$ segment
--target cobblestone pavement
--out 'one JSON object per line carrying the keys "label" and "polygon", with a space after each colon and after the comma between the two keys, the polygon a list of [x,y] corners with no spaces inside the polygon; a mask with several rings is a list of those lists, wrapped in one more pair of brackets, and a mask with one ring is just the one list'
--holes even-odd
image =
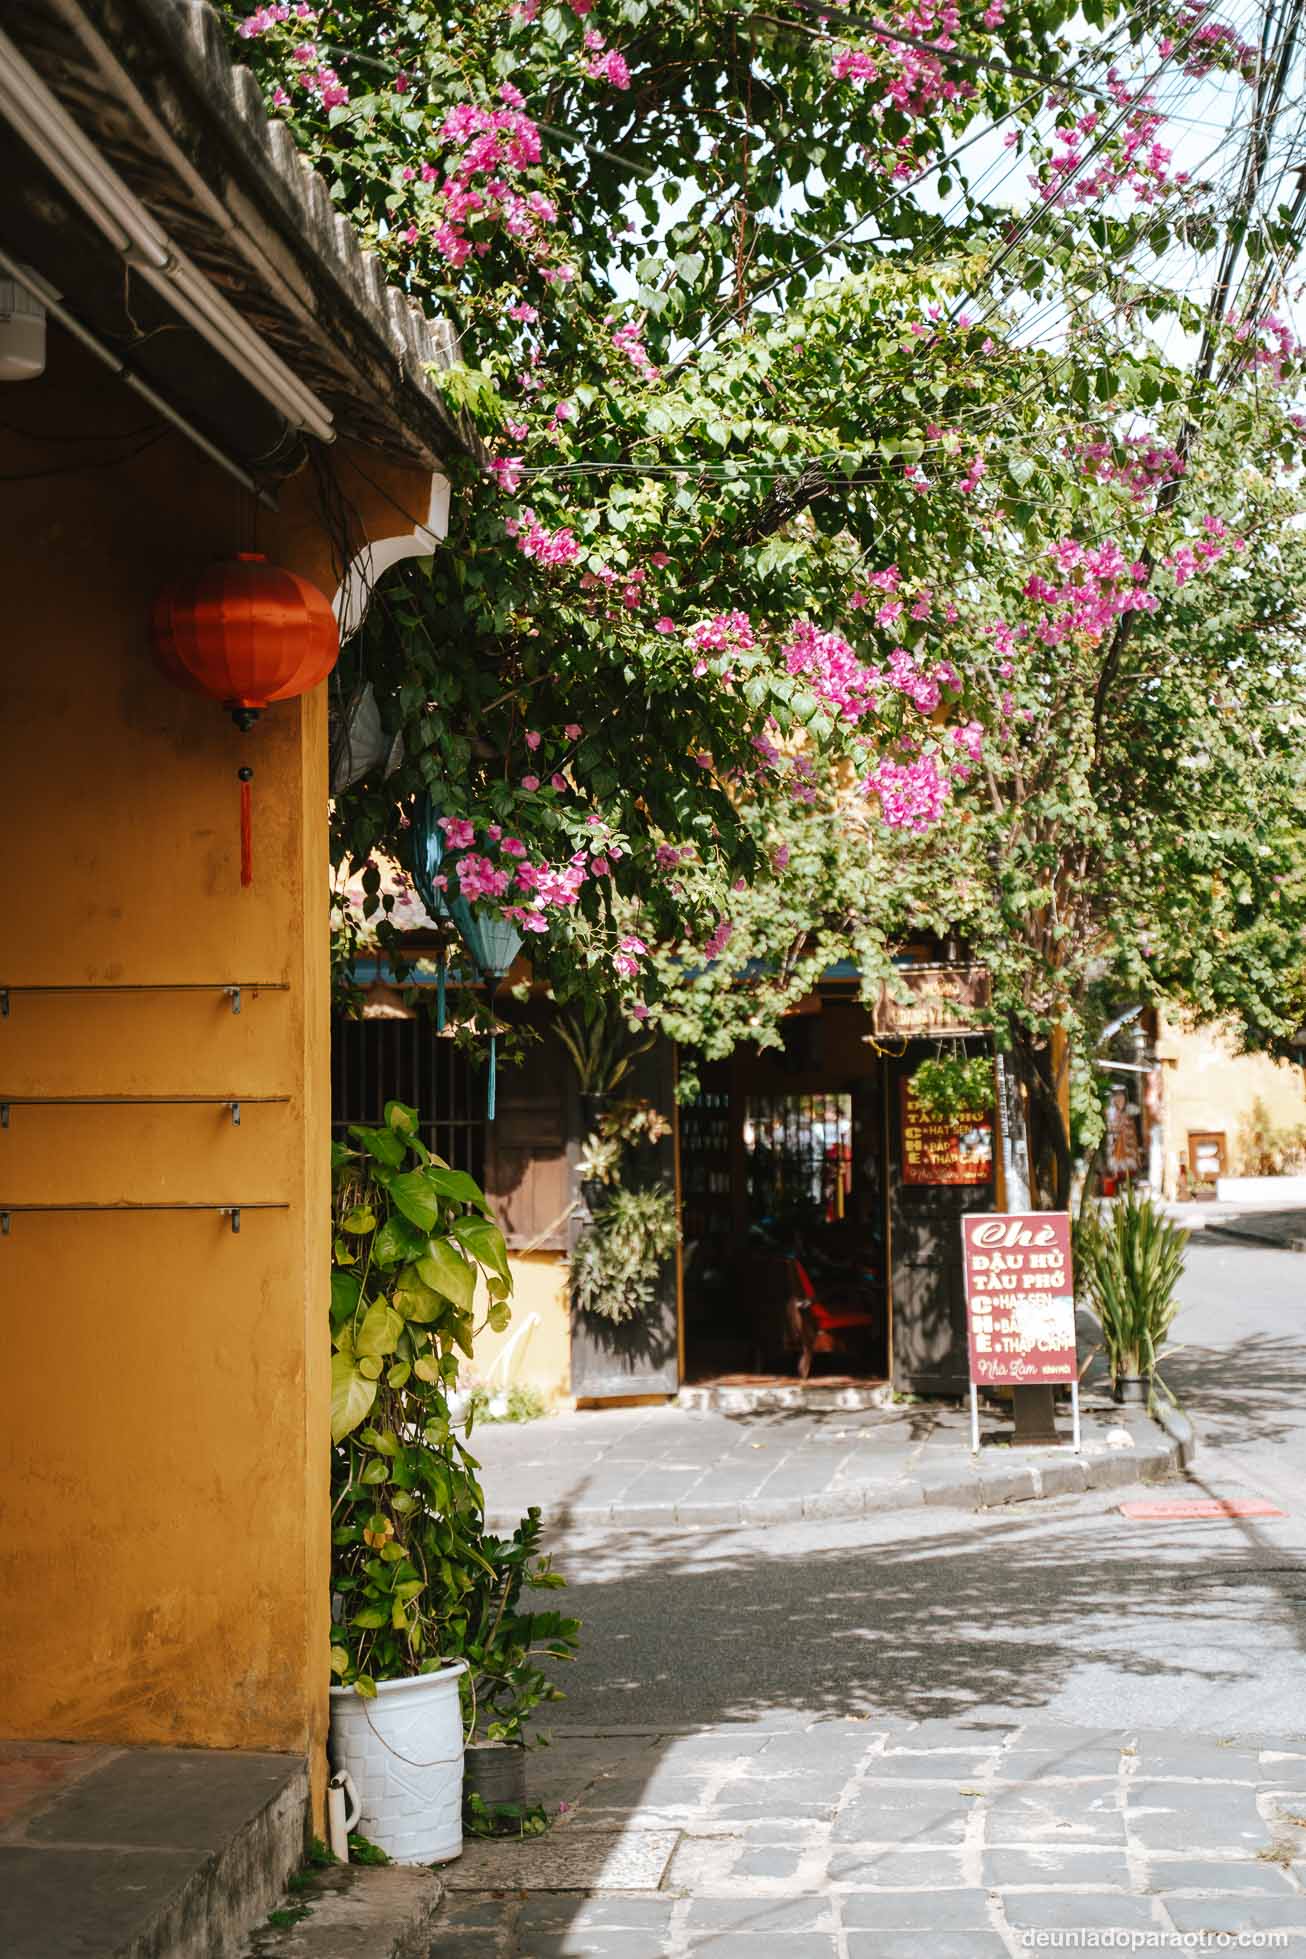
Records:
{"label": "cobblestone pavement", "polygon": [[734,1959],[996,1959],[1039,1949],[1039,1934],[1155,1934],[1134,1949],[1185,1949],[1177,1935],[1209,1933],[1208,1950],[1269,1950],[1306,1956],[1306,1740],[1260,1738],[1251,1744],[1161,1730],[1127,1733],[1024,1723],[930,1721],[892,1725],[871,1720],[723,1727],[683,1734],[571,1734],[531,1761],[534,1792],[567,1806],[550,1836],[523,1844],[474,1843],[443,1873],[449,1889],[431,1959],[570,1959],[571,1954],[633,1959],[703,1953]]}
{"label": "cobblestone pavement", "polygon": [[[1283,1514],[1200,1521],[1122,1515],[1118,1490],[994,1508],[886,1510],[854,1520],[765,1522],[750,1527],[568,1528],[555,1544],[584,1631],[554,1747],[530,1758],[532,1794],[562,1814],[548,1836],[521,1844],[472,1844],[444,1874],[449,1890],[430,1959],[667,1959],[700,1951],[737,1959],[980,1959],[1048,1949],[1273,1950],[1306,1959],[1306,1300],[1296,1256],[1203,1239],[1192,1246],[1167,1379],[1198,1421],[1199,1456],[1165,1497],[1267,1499]],[[737,1424],[740,1442],[783,1443],[784,1426]]]}

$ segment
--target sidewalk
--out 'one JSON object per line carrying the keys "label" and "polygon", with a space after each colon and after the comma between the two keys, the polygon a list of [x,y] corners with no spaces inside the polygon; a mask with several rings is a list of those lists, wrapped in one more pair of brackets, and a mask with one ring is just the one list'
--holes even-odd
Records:
{"label": "sidewalk", "polygon": [[1301,1955],[1306,1927],[1306,1890],[1301,1882],[1306,1741],[1274,1735],[1238,1740],[1141,1729],[1071,1728],[1014,1711],[1006,1720],[782,1719],[677,1732],[619,1729],[564,1732],[530,1768],[533,1794],[562,1811],[550,1836],[531,1842],[472,1842],[443,1874],[449,1888],[430,1959],[708,1959],[1012,1959],[1038,1945],[1151,1948],[1256,1946]]}
{"label": "sidewalk", "polygon": [[951,1404],[923,1403],[853,1412],[779,1412],[746,1416],[662,1406],[561,1414],[525,1424],[481,1424],[473,1433],[471,1451],[480,1460],[491,1528],[510,1530],[529,1505],[539,1505],[550,1530],[614,1524],[644,1527],[770,1525],[807,1518],[834,1519],[930,1504],[971,1510],[1038,1498],[1164,1479],[1177,1473],[1192,1454],[1191,1430],[1181,1416],[1169,1415],[1170,1434],[1141,1411],[1120,1410],[1098,1390],[1081,1397],[1083,1454],[1071,1453],[1069,1412],[1059,1417],[1063,1446],[1016,1449],[1006,1444],[1011,1417],[981,1410],[981,1455],[971,1456],[968,1409]]}
{"label": "sidewalk", "polygon": [[1306,1252],[1306,1209],[1271,1211],[1244,1210],[1234,1215],[1215,1219],[1204,1227],[1208,1235],[1230,1240],[1268,1246],[1295,1252]]}
{"label": "sidewalk", "polygon": [[1242,1202],[1236,1203],[1211,1200],[1168,1201],[1163,1207],[1170,1218],[1192,1234],[1295,1251],[1306,1251],[1306,1209],[1261,1207]]}

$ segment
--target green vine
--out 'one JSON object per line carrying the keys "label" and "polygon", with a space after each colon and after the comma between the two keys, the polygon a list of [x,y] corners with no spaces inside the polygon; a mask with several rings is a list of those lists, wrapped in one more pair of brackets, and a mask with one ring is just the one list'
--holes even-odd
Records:
{"label": "green vine", "polygon": [[502,1331],[508,1323],[511,1282],[504,1241],[475,1182],[431,1153],[420,1140],[417,1111],[391,1101],[382,1127],[353,1126],[356,1148],[333,1149],[334,1227],[331,1291],[332,1373],[332,1671],[340,1683],[373,1697],[377,1682],[433,1671],[456,1659],[467,1661],[460,1687],[469,1734],[482,1724],[489,1740],[523,1741],[522,1724],[539,1704],[561,1697],[538,1663],[573,1657],[578,1621],[521,1608],[523,1587],[557,1588],[563,1582],[539,1554],[540,1512],[532,1508],[508,1540],[486,1532],[478,1465],[467,1444],[473,1417],[460,1434],[450,1413],[462,1357],[471,1358],[478,1289],[488,1302],[482,1323]]}

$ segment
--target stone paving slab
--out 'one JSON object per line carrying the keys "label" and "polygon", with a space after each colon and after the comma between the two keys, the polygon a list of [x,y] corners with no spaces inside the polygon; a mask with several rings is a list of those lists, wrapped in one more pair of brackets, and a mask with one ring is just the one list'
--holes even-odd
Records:
{"label": "stone paving slab", "polygon": [[483,1424],[473,1433],[493,1529],[510,1530],[527,1507],[538,1503],[551,1530],[616,1524],[642,1528],[702,1528],[781,1524],[801,1518],[833,1520],[925,1505],[972,1510],[1166,1479],[1193,1457],[1191,1428],[1164,1410],[1159,1422],[1091,1395],[1082,1409],[1082,1456],[1071,1454],[1069,1416],[1060,1418],[1064,1447],[1018,1450],[1008,1445],[1009,1417],[985,1410],[979,1457],[970,1453],[968,1410],[937,1402],[858,1411],[784,1411],[739,1416],[674,1407],[568,1412],[525,1424]]}
{"label": "stone paving slab", "polygon": [[524,1844],[474,1843],[443,1873],[449,1888],[429,1959],[692,1959],[705,1952],[741,1959],[807,1959],[1017,1959],[1037,1932],[1153,1935],[1282,1933],[1281,1953],[1306,1952],[1306,1815],[1284,1807],[1284,1785],[1306,1784],[1306,1738],[1276,1736],[1271,1744],[1130,1730],[1079,1730],[1050,1724],[874,1721],[739,1725],[691,1734],[558,1735],[549,1754],[550,1788],[567,1792],[551,1834]]}
{"label": "stone paving slab", "polygon": [[0,1745],[0,1949],[3,1959],[101,1959],[101,1955],[236,1951],[238,1939],[278,1901],[289,1874],[301,1861],[309,1784],[303,1759],[292,1755],[179,1748],[123,1748],[13,1741]]}

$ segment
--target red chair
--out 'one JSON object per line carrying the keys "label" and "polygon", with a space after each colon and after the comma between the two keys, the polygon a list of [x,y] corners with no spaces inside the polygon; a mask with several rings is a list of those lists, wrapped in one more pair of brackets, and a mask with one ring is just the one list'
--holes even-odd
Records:
{"label": "red chair", "polygon": [[[811,1279],[801,1259],[791,1258],[786,1261],[805,1332],[799,1354],[797,1371],[801,1380],[809,1377],[815,1353],[847,1354],[869,1341],[876,1330],[876,1319],[873,1313],[848,1305],[822,1302],[817,1296]],[[846,1335],[862,1335],[864,1340],[847,1340]]]}

